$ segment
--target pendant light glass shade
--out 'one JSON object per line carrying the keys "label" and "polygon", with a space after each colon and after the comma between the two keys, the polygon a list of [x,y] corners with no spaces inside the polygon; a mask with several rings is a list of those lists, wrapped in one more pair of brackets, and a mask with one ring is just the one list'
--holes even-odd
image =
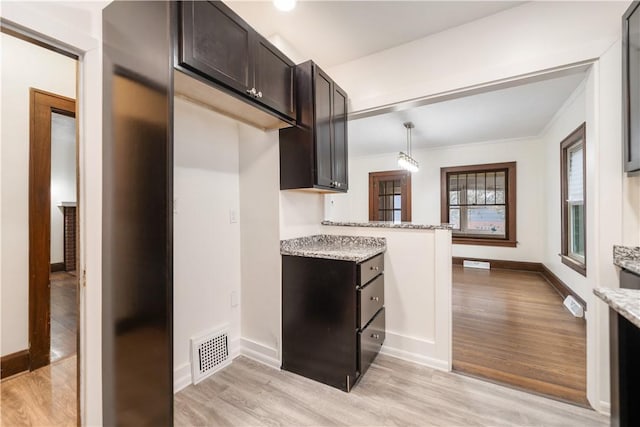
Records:
{"label": "pendant light glass shade", "polygon": [[419,171],[419,164],[411,155],[411,144],[412,142],[411,133],[414,126],[412,122],[407,122],[403,124],[407,131],[407,152],[399,152],[398,159],[398,166],[402,169],[408,170],[408,171],[413,173]]}

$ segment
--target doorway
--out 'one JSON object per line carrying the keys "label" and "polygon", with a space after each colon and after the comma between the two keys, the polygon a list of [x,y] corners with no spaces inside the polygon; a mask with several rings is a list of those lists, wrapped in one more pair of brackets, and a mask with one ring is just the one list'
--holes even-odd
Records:
{"label": "doorway", "polygon": [[78,215],[76,211],[78,200],[78,152],[76,115],[77,57],[2,27],[2,167],[2,384],[2,424],[52,425],[77,423],[79,402],[77,393],[79,380],[79,308],[77,262],[79,248]]}
{"label": "doorway", "polygon": [[31,125],[30,142],[29,191],[29,302],[30,371],[76,353],[77,321],[77,277],[75,269],[77,225],[76,204],[76,147],[75,100],[37,89],[30,88],[30,119]]}

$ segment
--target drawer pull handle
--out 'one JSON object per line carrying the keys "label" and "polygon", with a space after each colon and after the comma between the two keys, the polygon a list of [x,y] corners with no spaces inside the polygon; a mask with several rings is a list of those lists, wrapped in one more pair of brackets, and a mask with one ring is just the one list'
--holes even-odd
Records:
{"label": "drawer pull handle", "polygon": [[370,297],[370,300],[373,301],[377,302],[379,301],[379,297],[375,296]]}
{"label": "drawer pull handle", "polygon": [[370,270],[379,271],[379,266],[372,266],[371,265]]}
{"label": "drawer pull handle", "polygon": [[380,337],[380,335],[375,333],[373,334],[371,334],[371,338],[376,339],[374,340],[378,340]]}

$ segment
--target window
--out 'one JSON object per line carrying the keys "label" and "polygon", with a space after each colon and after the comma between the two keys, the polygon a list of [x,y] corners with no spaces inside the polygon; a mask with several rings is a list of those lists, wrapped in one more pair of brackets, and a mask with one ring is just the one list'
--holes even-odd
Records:
{"label": "window", "polygon": [[441,222],[453,224],[453,244],[467,244],[516,247],[516,162],[441,168]]}
{"label": "window", "polygon": [[369,172],[369,221],[383,221],[404,222],[411,221],[411,173],[407,171],[399,171]]}
{"label": "window", "polygon": [[585,148],[585,123],[561,142],[561,225],[561,232],[562,244],[561,257],[563,263],[586,277],[586,186],[585,161],[586,157]]}

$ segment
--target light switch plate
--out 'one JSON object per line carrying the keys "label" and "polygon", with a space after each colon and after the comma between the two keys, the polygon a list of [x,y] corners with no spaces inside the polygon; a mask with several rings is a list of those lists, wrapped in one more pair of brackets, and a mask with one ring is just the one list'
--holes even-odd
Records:
{"label": "light switch plate", "polygon": [[230,223],[237,223],[238,221],[238,215],[236,210],[235,209],[231,209],[229,212]]}

